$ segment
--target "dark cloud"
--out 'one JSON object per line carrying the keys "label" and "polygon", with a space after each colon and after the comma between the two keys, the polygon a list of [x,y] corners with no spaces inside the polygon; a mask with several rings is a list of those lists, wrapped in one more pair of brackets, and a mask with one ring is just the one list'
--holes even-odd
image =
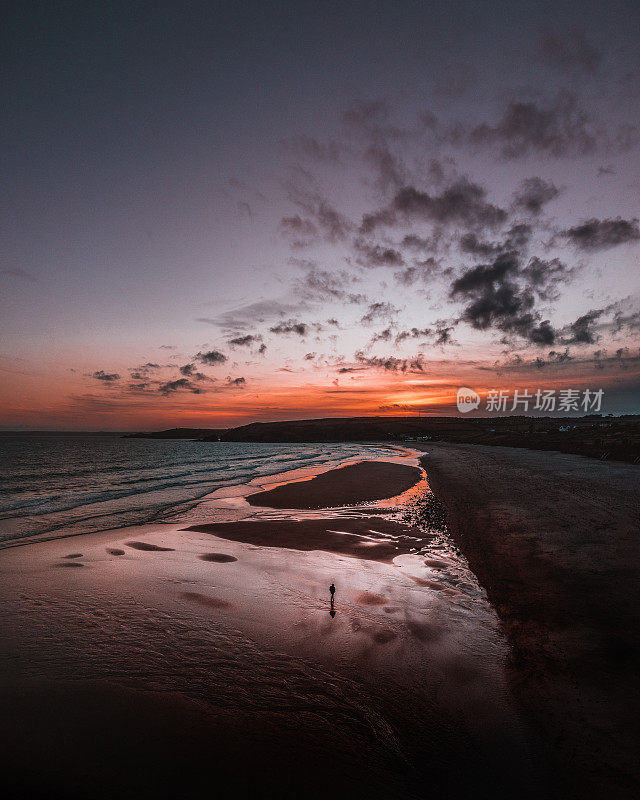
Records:
{"label": "dark cloud", "polygon": [[152,372],[161,369],[159,364],[151,362],[148,362],[130,370],[130,379],[143,382],[148,381]]}
{"label": "dark cloud", "polygon": [[299,311],[300,306],[275,300],[262,300],[239,307],[223,313],[214,318],[198,318],[198,321],[207,323],[218,327],[233,336],[238,336],[242,332],[270,319],[277,318],[285,314],[292,314]]}
{"label": "dark cloud", "polygon": [[569,353],[568,348],[563,351],[557,351],[553,350],[549,351],[546,357],[538,356],[534,359],[527,360],[518,354],[511,356],[508,360],[495,362],[493,365],[481,365],[479,369],[500,374],[504,372],[515,372],[524,373],[532,371],[538,371],[550,366],[561,366],[572,362],[573,358]]}
{"label": "dark cloud", "polygon": [[397,315],[398,309],[389,302],[379,301],[369,305],[368,309],[361,319],[361,323],[368,324],[381,319],[390,319]]}
{"label": "dark cloud", "polygon": [[325,202],[320,202],[316,209],[316,220],[318,224],[323,231],[326,239],[331,242],[344,239],[352,228],[352,224],[338,211]]}
{"label": "dark cloud", "polygon": [[538,51],[541,58],[547,63],[565,72],[576,72],[588,74],[592,74],[596,72],[602,61],[602,52],[589,42],[582,31],[574,29],[561,35],[548,30],[542,34],[538,42]]}
{"label": "dark cloud", "polygon": [[381,341],[390,341],[393,337],[392,328],[388,327],[380,332],[373,335],[371,339],[371,344],[377,343]]}
{"label": "dark cloud", "polygon": [[438,194],[433,195],[411,186],[405,186],[397,192],[390,206],[375,213],[364,216],[360,229],[362,234],[370,233],[379,226],[396,224],[399,215],[405,219],[418,219],[443,224],[463,224],[470,228],[494,227],[505,222],[508,214],[505,210],[487,201],[485,189],[478,184],[464,179],[460,179]]}
{"label": "dark cloud", "polygon": [[228,378],[227,380],[228,384],[234,387],[244,387],[246,384],[246,379],[243,377],[237,377],[235,378]]}
{"label": "dark cloud", "polygon": [[369,234],[381,226],[392,226],[396,224],[397,220],[397,216],[392,208],[385,208],[373,213],[364,215],[359,230],[361,234]]}
{"label": "dark cloud", "polygon": [[121,376],[117,373],[107,373],[103,370],[98,370],[93,373],[92,376],[94,379],[99,380],[105,382],[114,382],[120,380]]}
{"label": "dark cloud", "polygon": [[571,354],[568,348],[561,350],[550,350],[546,357],[539,356],[531,360],[526,360],[518,355],[512,356],[509,360],[495,363],[491,366],[484,365],[479,367],[482,371],[509,372],[518,372],[522,373],[556,367],[561,369],[568,366],[575,372],[578,369],[586,375],[591,368],[603,371],[610,368],[615,370],[628,369],[640,362],[640,350],[635,352],[625,347],[617,349],[613,355],[609,355],[605,349],[598,349],[589,354],[582,357],[577,357]]}
{"label": "dark cloud", "polygon": [[591,123],[588,113],[580,106],[574,95],[568,92],[560,92],[551,105],[544,107],[534,102],[510,101],[501,119],[495,124],[482,124],[471,130],[468,139],[473,145],[486,145],[497,144],[500,148],[503,156],[510,159],[525,156],[531,152],[538,152],[557,157],[575,154],[583,155],[594,151],[599,143],[599,138]]}
{"label": "dark cloud", "polygon": [[421,272],[415,267],[408,267],[400,271],[394,273],[394,278],[400,285],[407,286],[413,286],[421,277]]}
{"label": "dark cloud", "polygon": [[304,212],[304,216],[297,215],[283,218],[281,222],[281,230],[287,235],[291,236],[294,242],[304,245],[308,244],[317,239],[322,239],[328,242],[333,243],[344,240],[353,228],[352,223],[316,191],[309,192],[308,185],[313,182],[312,176],[300,169],[296,174],[297,181],[293,180],[289,187],[289,199]]}
{"label": "dark cloud", "polygon": [[337,370],[338,374],[347,374],[361,372],[366,370],[366,367],[342,367]]}
{"label": "dark cloud", "polygon": [[451,332],[454,330],[455,324],[450,324],[441,320],[437,320],[435,328],[435,337],[434,344],[437,345],[442,346],[446,344],[452,343],[452,339]]}
{"label": "dark cloud", "polygon": [[501,254],[491,265],[478,265],[468,270],[455,281],[452,286],[452,294],[469,294],[493,285],[497,282],[502,282],[510,274],[517,272],[519,264],[516,253]]}
{"label": "dark cloud", "polygon": [[213,381],[216,379],[213,379],[201,372],[197,371],[195,365],[191,363],[189,363],[179,367],[179,372],[184,376],[188,378],[193,378],[199,381]]}
{"label": "dark cloud", "polygon": [[345,270],[332,271],[321,269],[316,266],[312,266],[301,280],[297,280],[295,286],[297,293],[306,299],[313,300],[327,300],[336,299],[341,300],[345,299],[349,301],[354,295],[346,290],[358,281],[357,277]]}
{"label": "dark cloud", "polygon": [[556,333],[548,320],[545,320],[534,326],[528,331],[528,337],[531,342],[537,345],[552,345],[556,338]]}
{"label": "dark cloud", "polygon": [[195,359],[209,366],[214,366],[227,362],[227,356],[216,350],[212,350],[210,351],[197,353]]}
{"label": "dark cloud", "polygon": [[158,388],[159,393],[166,395],[180,391],[188,391],[194,394],[198,394],[201,393],[201,389],[193,384],[187,377],[182,378],[160,384]]}
{"label": "dark cloud", "polygon": [[433,251],[437,249],[438,244],[437,239],[421,237],[415,234],[407,234],[402,240],[401,244],[404,248],[426,251]]}
{"label": "dark cloud", "polygon": [[486,201],[486,190],[478,184],[461,179],[438,195],[433,196],[409,186],[400,190],[394,200],[394,209],[403,214],[426,219],[441,223],[462,223],[472,227],[491,227],[503,223],[507,217],[506,211]]}
{"label": "dark cloud", "polygon": [[258,335],[246,334],[248,335],[240,336],[236,337],[229,340],[228,344],[232,346],[251,346],[256,344],[261,341],[261,337]]}
{"label": "dark cloud", "polygon": [[[394,278],[400,285],[411,286],[420,281],[426,283],[440,268],[440,263],[431,256],[427,259],[417,263],[413,266],[407,267],[394,273]],[[443,272],[446,274],[448,269]]]}
{"label": "dark cloud", "polygon": [[300,336],[305,336],[309,330],[309,326],[305,323],[304,323],[291,319],[290,320],[281,322],[269,329],[271,333],[278,334],[289,334],[294,333]]}
{"label": "dark cloud", "polygon": [[461,250],[466,253],[485,258],[495,257],[500,254],[516,250],[520,251],[527,247],[532,234],[532,227],[525,223],[512,226],[508,231],[503,241],[495,242],[490,242],[484,241],[478,238],[477,234],[470,232],[463,235],[460,239],[459,245]]}
{"label": "dark cloud", "polygon": [[559,284],[568,281],[573,274],[573,270],[558,258],[547,260],[534,256],[529,261],[525,268],[520,272],[530,287],[534,289],[541,299],[546,300],[557,299],[557,288]]}
{"label": "dark cloud", "polygon": [[450,293],[452,299],[464,299],[467,303],[460,318],[476,329],[483,330],[493,328],[509,335],[513,334],[525,338],[535,345],[549,345],[554,343],[557,334],[549,321],[541,319],[541,315],[535,308],[536,296],[542,299],[549,299],[558,283],[567,279],[567,271],[565,265],[557,259],[546,261],[533,257],[523,269],[519,254],[515,251],[499,255],[492,264],[482,264],[469,269],[453,282]]}
{"label": "dark cloud", "polygon": [[397,189],[405,182],[406,176],[406,169],[400,160],[391,151],[385,144],[379,143],[375,143],[366,148],[364,155],[364,161],[375,168],[377,175],[376,184],[382,192],[386,192],[391,188]]}
{"label": "dark cloud", "polygon": [[561,352],[557,351],[550,351],[548,355],[549,363],[565,363],[572,360],[572,357],[569,353],[568,349]]}
{"label": "dark cloud", "polygon": [[413,338],[425,338],[429,337],[433,334],[433,330],[430,328],[418,328],[414,327],[409,330],[398,332],[395,337],[395,342],[399,344],[403,341]]}
{"label": "dark cloud", "polygon": [[291,243],[294,247],[306,247],[312,244],[318,238],[318,229],[310,219],[301,217],[300,214],[288,217],[281,218],[280,229],[281,233],[290,239]]}
{"label": "dark cloud", "polygon": [[401,253],[397,250],[390,247],[386,247],[375,244],[370,244],[361,238],[357,238],[354,242],[354,247],[358,255],[358,262],[364,266],[369,267],[392,266],[402,266],[404,263]]}
{"label": "dark cloud", "polygon": [[541,213],[544,205],[558,196],[559,191],[553,183],[545,181],[537,176],[523,181],[519,189],[514,196],[514,205],[516,209],[519,209],[533,215],[537,215]]}
{"label": "dark cloud", "polygon": [[357,351],[354,357],[357,363],[365,367],[373,369],[391,372],[410,373],[422,373],[426,370],[422,355],[411,358],[404,359],[391,356],[386,357],[368,356],[361,351]]}
{"label": "dark cloud", "polygon": [[638,311],[627,313],[619,308],[615,310],[612,328],[613,333],[617,333],[624,329],[636,332],[640,331],[640,311]]}
{"label": "dark cloud", "polygon": [[594,309],[579,317],[575,321],[569,325],[568,334],[563,340],[566,344],[593,344],[599,339],[593,327],[604,313],[604,309]]}
{"label": "dark cloud", "polygon": [[599,220],[595,218],[590,219],[580,225],[567,229],[560,234],[566,238],[575,246],[584,251],[597,251],[611,248],[640,239],[640,232],[637,219],[626,220],[619,217],[614,219],[607,219]]}

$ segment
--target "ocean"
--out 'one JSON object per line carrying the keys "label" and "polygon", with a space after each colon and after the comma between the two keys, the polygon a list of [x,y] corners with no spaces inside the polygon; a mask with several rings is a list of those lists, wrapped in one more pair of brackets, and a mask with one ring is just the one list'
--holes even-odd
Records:
{"label": "ocean", "polygon": [[271,475],[303,467],[313,467],[356,458],[375,458],[386,453],[382,447],[355,443],[335,444],[275,444],[136,439],[110,434],[60,434],[0,433],[0,542],[64,530],[74,534],[100,531],[148,522],[165,520],[187,511],[201,499],[218,488],[244,484],[254,478]]}

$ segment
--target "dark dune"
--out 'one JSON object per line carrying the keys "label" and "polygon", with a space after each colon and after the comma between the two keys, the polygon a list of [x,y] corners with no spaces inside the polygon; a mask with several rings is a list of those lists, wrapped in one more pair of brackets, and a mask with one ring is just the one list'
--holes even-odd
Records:
{"label": "dark dune", "polygon": [[70,554],[62,556],[62,558],[68,559],[72,559],[81,558],[83,554],[81,553],[73,553],[75,554]]}
{"label": "dark dune", "polygon": [[301,521],[286,520],[270,521],[244,521],[229,523],[216,523],[195,525],[185,529],[214,535],[224,539],[267,547],[281,547],[304,551],[321,550],[363,559],[390,563],[394,557],[411,551],[422,542],[427,541],[427,537],[418,529],[405,524],[378,517],[340,518],[312,519]]}
{"label": "dark dune", "polygon": [[384,499],[398,495],[415,485],[421,477],[421,472],[418,468],[391,462],[367,461],[329,471],[306,481],[290,483],[270,490],[248,495],[247,500],[251,505],[283,509],[290,508],[314,508],[333,507]]}
{"label": "dark dune", "polygon": [[146,551],[173,551],[173,548],[169,548],[156,545],[144,542],[126,542],[127,546],[137,550]]}
{"label": "dark dune", "polygon": [[199,556],[200,559],[204,561],[216,563],[229,563],[236,562],[237,558],[227,554],[221,553],[207,553]]}
{"label": "dark dune", "polygon": [[121,549],[117,548],[106,548],[107,552],[112,555],[118,555],[116,556],[124,555],[125,551]]}
{"label": "dark dune", "polygon": [[429,444],[423,460],[434,492],[445,505],[449,530],[496,608],[512,648],[510,664],[513,691],[545,745],[560,798],[604,797],[629,800],[640,796],[639,728],[640,694],[638,687],[640,608],[640,467],[569,455],[463,444]]}
{"label": "dark dune", "polygon": [[60,563],[56,565],[59,567],[85,567],[86,565],[80,562],[75,561],[69,561],[71,562]]}

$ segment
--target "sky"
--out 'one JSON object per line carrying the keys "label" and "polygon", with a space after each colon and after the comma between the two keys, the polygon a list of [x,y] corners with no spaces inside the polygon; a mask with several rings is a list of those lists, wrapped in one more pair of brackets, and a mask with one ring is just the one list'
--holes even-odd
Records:
{"label": "sky", "polygon": [[530,2],[157,2],[25,2],[5,4],[0,28],[2,69],[0,303],[0,428],[140,430],[179,426],[224,427],[256,421],[330,416],[456,413],[456,389],[523,391],[603,390],[602,413],[640,412],[640,44],[640,6],[635,0]]}

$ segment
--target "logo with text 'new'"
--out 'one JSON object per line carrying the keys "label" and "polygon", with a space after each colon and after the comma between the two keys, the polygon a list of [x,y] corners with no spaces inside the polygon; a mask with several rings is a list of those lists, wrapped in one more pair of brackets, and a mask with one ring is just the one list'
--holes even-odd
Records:
{"label": "logo with text 'new'", "polygon": [[457,398],[456,396],[458,412],[466,413],[479,407],[481,399],[477,392],[467,387],[460,387],[457,392]]}

